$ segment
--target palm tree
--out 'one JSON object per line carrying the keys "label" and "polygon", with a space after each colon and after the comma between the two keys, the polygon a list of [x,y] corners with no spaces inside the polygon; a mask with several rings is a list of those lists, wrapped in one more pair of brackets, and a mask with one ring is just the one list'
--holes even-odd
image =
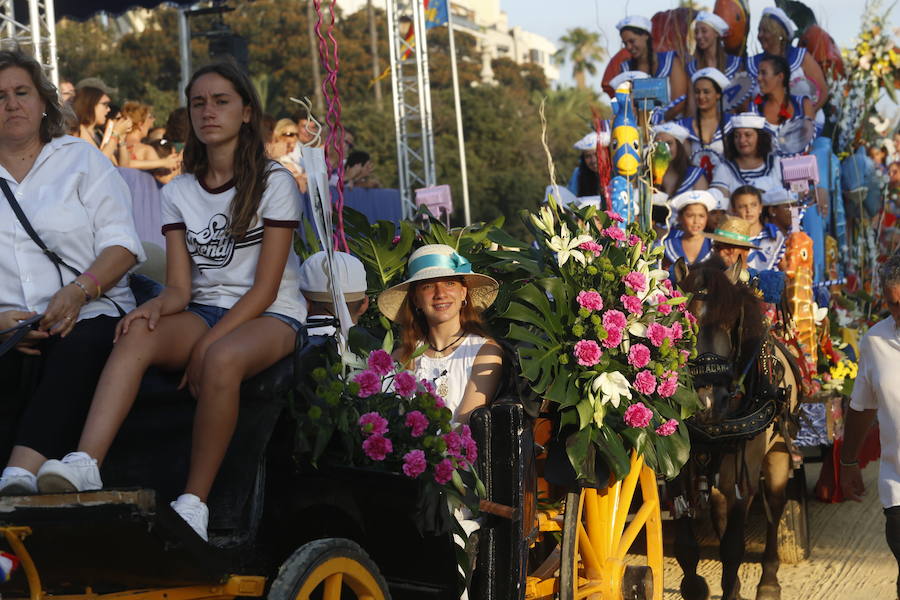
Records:
{"label": "palm tree", "polygon": [[554,55],[554,61],[562,66],[568,59],[572,64],[573,74],[578,88],[583,89],[587,88],[585,74],[595,75],[597,71],[596,63],[603,61],[606,57],[606,50],[600,46],[600,34],[580,27],[576,27],[567,31],[560,39],[561,48]]}

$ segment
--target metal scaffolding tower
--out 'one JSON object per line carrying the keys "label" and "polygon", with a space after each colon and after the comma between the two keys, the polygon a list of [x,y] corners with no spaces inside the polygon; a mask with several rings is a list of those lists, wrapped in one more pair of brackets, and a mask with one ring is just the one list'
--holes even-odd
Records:
{"label": "metal scaffolding tower", "polygon": [[13,41],[24,50],[31,51],[38,62],[44,66],[45,71],[54,85],[59,85],[59,77],[57,61],[57,44],[56,40],[54,0],[27,0],[28,10],[28,24],[16,19],[15,0],[0,0],[0,30],[3,42]]}
{"label": "metal scaffolding tower", "polygon": [[434,186],[436,182],[431,100],[426,39],[425,13],[422,0],[387,0],[387,9],[393,101],[400,191],[406,217],[411,217],[415,210],[414,199],[415,189]]}

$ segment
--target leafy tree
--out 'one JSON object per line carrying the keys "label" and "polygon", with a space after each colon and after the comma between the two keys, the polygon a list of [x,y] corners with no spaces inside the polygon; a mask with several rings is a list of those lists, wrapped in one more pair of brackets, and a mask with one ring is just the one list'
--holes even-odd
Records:
{"label": "leafy tree", "polygon": [[581,27],[577,27],[568,30],[560,39],[561,48],[554,55],[554,61],[561,65],[568,60],[572,63],[573,74],[578,89],[587,89],[585,74],[595,75],[597,71],[597,63],[606,59],[606,51],[600,44],[600,34],[596,32],[591,32]]}

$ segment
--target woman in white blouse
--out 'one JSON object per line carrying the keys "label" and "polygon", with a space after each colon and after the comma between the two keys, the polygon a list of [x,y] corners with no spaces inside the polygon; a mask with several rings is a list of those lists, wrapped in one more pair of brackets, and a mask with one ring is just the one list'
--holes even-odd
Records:
{"label": "woman in white blouse", "polygon": [[[32,58],[18,51],[1,51],[0,56],[0,245],[0,314],[15,310],[14,319],[31,312],[44,315],[37,327],[13,350],[0,358],[0,370],[4,383],[0,398],[0,460],[9,459],[0,477],[0,495],[36,493],[35,473],[48,456],[54,456],[77,440],[97,379],[111,349],[115,326],[121,311],[134,309],[134,299],[123,276],[145,257],[132,219],[130,190],[109,160],[93,145],[65,134],[66,120],[54,87],[44,76],[40,65]],[[53,263],[26,231],[12,208],[16,203],[41,240],[78,274]],[[24,373],[41,361],[35,386],[25,385]]]}
{"label": "woman in white blouse", "polygon": [[[492,304],[497,294],[498,284],[492,277],[472,272],[470,262],[446,245],[433,244],[421,247],[409,257],[407,281],[382,292],[378,298],[379,310],[399,325],[401,342],[394,355],[401,364],[415,370],[416,378],[433,381],[437,392],[453,414],[453,423],[467,423],[471,412],[492,399],[500,383],[502,364],[502,353],[499,345],[486,334],[480,313]],[[429,349],[409,364],[415,350],[427,342]]]}

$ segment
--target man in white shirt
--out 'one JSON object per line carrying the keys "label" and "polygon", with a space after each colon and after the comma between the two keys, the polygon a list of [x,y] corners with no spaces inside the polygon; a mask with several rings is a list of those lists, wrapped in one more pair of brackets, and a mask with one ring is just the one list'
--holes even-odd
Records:
{"label": "man in white shirt", "polygon": [[[846,498],[859,502],[864,489],[857,457],[865,436],[877,415],[880,429],[881,457],[878,488],[886,519],[886,536],[888,544],[900,564],[900,371],[896,368],[900,361],[900,254],[895,253],[882,267],[881,274],[883,301],[891,315],[870,329],[860,343],[859,369],[845,423],[844,443],[841,450],[840,469],[841,488]],[[900,577],[898,577],[898,598],[900,598]]]}

